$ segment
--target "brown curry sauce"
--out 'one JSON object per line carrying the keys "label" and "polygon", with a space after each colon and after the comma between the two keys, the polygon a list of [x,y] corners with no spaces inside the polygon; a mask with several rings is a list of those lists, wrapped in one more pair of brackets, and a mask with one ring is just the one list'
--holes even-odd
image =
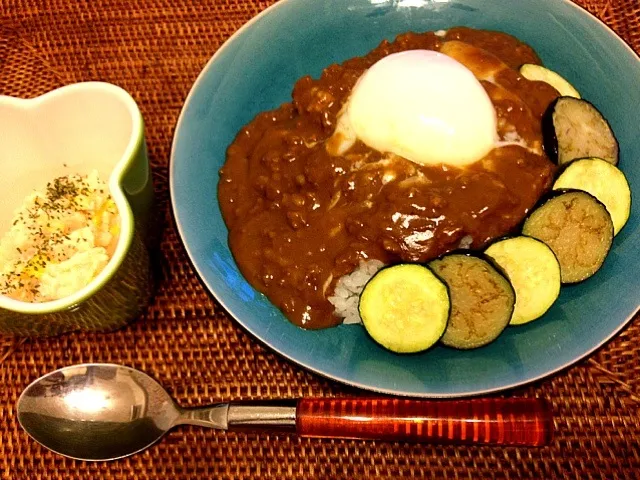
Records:
{"label": "brown curry sauce", "polygon": [[[369,54],[326,68],[320,78],[301,77],[293,89],[293,101],[275,110],[262,113],[241,130],[227,151],[227,160],[220,173],[219,202],[229,233],[229,245],[241,272],[254,287],[265,294],[294,323],[305,328],[325,328],[341,323],[328,299],[338,279],[354,270],[362,259],[378,259],[387,264],[404,261],[425,262],[469,242],[471,248],[481,248],[490,241],[513,231],[550,185],[555,168],[543,153],[540,123],[544,110],[559,93],[544,83],[528,81],[519,75],[517,68],[524,63],[541,63],[534,50],[509,35],[460,27],[450,29],[442,39],[433,33],[402,33],[394,42],[384,41]],[[330,155],[327,143],[334,131],[336,119],[355,82],[368,67],[390,53],[414,49],[440,50],[447,41],[445,51],[476,73],[489,95],[498,113],[498,135],[505,139],[514,130],[527,147],[514,145],[494,149],[483,159],[463,169],[444,166],[420,166],[402,158],[378,152],[358,142],[343,156]]]}

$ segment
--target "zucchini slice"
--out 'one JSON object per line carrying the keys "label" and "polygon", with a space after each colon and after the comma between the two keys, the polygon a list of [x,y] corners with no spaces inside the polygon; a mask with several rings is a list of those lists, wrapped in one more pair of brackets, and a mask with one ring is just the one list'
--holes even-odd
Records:
{"label": "zucchini slice", "polygon": [[414,353],[428,349],[440,339],[446,328],[450,311],[450,302],[448,288],[428,267],[416,264],[401,264],[384,268],[374,275],[365,286],[359,300],[359,311],[365,328],[371,337],[382,346],[396,353]]}
{"label": "zucchini slice", "polygon": [[591,277],[602,265],[611,247],[613,239],[613,223],[610,215],[605,206],[589,193],[578,190],[571,191],[555,191],[551,197],[531,213],[524,223],[523,233],[546,243],[554,252],[560,264],[562,283],[576,283]]}
{"label": "zucchini slice", "polygon": [[551,306],[559,296],[561,283],[560,266],[558,261],[552,250],[542,242],[525,235],[501,240],[491,245],[485,253],[495,261],[506,273],[516,293],[516,299],[514,311],[510,321],[510,325],[518,325],[530,322],[542,316]]}
{"label": "zucchini slice", "polygon": [[516,301],[515,292],[509,280],[488,261],[472,254],[452,253],[430,262],[429,265],[438,276],[443,279],[449,288],[451,303],[451,312],[448,325],[441,340],[444,345],[460,349],[472,349],[486,345],[496,339],[510,322]]}
{"label": "zucchini slice", "polygon": [[577,158],[594,157],[602,158],[612,164],[617,166],[619,155],[619,145],[609,124],[595,106],[585,100],[564,96],[553,101],[543,116],[542,125],[545,151],[549,157],[560,165],[566,164]]}
{"label": "zucchini slice", "polygon": [[561,96],[568,96],[580,99],[581,97],[579,93],[569,82],[556,72],[539,65],[533,64],[523,64],[520,68],[520,74],[528,80],[545,82],[555,88]]}
{"label": "zucchini slice", "polygon": [[586,158],[576,160],[570,163],[557,179],[553,187],[554,190],[563,189],[576,189],[588,192],[604,204],[612,218],[614,230],[614,237],[623,227],[629,218],[631,206],[631,193],[629,185],[625,176],[618,168],[606,161],[599,158]]}

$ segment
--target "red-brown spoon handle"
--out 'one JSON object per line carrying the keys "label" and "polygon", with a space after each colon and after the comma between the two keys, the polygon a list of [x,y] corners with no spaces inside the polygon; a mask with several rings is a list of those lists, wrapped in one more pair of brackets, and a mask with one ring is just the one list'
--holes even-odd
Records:
{"label": "red-brown spoon handle", "polygon": [[541,446],[549,443],[553,435],[553,420],[550,406],[545,400],[536,398],[497,398],[445,401],[380,398],[306,398],[298,401],[296,411],[296,430],[299,435],[309,437],[368,439],[438,443],[451,443]]}

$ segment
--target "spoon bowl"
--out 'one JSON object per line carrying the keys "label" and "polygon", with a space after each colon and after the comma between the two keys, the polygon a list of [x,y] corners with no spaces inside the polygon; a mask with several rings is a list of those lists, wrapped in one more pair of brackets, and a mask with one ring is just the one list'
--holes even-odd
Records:
{"label": "spoon bowl", "polygon": [[37,441],[53,451],[72,458],[98,460],[114,459],[129,455],[144,449],[159,440],[180,418],[181,412],[166,391],[153,379],[144,373],[127,367],[104,364],[75,365],[52,372],[35,381],[24,390],[18,402],[18,419],[23,428]]}

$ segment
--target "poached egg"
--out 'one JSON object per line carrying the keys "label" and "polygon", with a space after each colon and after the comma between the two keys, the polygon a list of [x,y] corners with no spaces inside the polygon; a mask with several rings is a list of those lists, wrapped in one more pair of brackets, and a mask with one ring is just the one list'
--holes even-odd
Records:
{"label": "poached egg", "polygon": [[420,165],[432,165],[443,164],[462,167],[480,160],[497,145],[497,116],[491,100],[480,82],[467,67],[445,54],[428,50],[410,50],[386,56],[372,66],[359,78],[337,120],[336,129],[328,146],[330,153],[340,155],[346,152],[358,139],[368,146],[381,152],[396,154]]}

